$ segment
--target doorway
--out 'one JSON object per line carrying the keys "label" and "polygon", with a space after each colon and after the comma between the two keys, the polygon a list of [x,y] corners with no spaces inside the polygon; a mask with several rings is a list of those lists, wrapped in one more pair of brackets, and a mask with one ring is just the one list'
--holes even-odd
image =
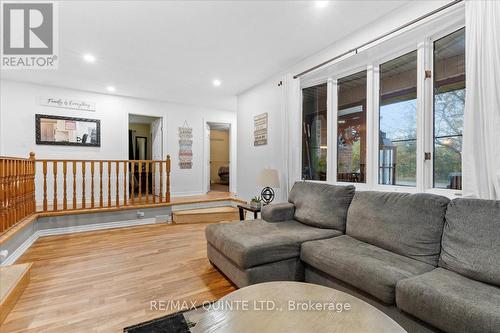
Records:
{"label": "doorway", "polygon": [[209,186],[208,191],[211,192],[229,192],[230,184],[230,124],[224,123],[213,123],[207,122],[207,133],[209,146],[208,153],[208,166],[209,170],[207,174],[209,178],[208,181]]}
{"label": "doorway", "polygon": [[[162,125],[163,119],[159,117],[145,116],[141,115],[129,114],[129,129],[128,133],[129,153],[129,160],[163,160],[163,127]],[[134,170],[129,170],[130,174],[129,183],[129,195],[139,195],[139,179],[141,182],[140,186],[142,194],[153,194],[152,179],[151,170],[146,170],[145,164],[140,165],[142,170],[139,170],[139,164],[135,162]],[[132,189],[132,176],[134,180]]]}

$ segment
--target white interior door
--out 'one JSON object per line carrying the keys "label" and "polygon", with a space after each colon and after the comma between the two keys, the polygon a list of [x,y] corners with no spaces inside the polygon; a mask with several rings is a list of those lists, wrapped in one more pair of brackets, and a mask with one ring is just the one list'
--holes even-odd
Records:
{"label": "white interior door", "polygon": [[210,158],[211,160],[210,153],[210,127],[208,123],[206,123],[205,126],[205,146],[206,158],[205,156],[206,170],[205,178],[206,184],[206,192],[210,192],[210,171],[211,173],[210,166]]}
{"label": "white interior door", "polygon": [[[153,160],[164,160],[163,151],[163,122],[162,118],[158,118],[152,122],[151,127],[152,149],[151,155]],[[155,171],[155,175],[153,175],[156,181],[159,181],[159,167],[157,164]],[[159,186],[155,186],[154,192],[155,195],[159,195]]]}

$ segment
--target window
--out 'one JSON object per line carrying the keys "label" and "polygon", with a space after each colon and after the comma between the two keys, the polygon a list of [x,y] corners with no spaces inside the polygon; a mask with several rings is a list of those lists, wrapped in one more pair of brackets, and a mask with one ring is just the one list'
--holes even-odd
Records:
{"label": "window", "polygon": [[416,186],[416,128],[417,106],[417,51],[414,51],[380,65],[379,144],[379,184],[406,186]]}
{"label": "window", "polygon": [[366,87],[367,79],[366,70],[338,80],[337,146],[337,181],[342,182],[353,182],[366,183]]}
{"label": "window", "polygon": [[462,167],[461,163],[462,157],[462,139],[465,97],[465,29],[461,29],[434,42],[434,136],[433,183],[435,188],[455,189],[462,190]]}
{"label": "window", "polygon": [[327,83],[307,88],[302,89],[303,99],[302,136],[302,178],[308,180],[318,180],[325,181],[327,170]]}

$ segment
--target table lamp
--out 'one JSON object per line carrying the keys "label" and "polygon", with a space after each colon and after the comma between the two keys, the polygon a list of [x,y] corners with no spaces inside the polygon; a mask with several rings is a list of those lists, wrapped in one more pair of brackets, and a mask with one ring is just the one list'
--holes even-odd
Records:
{"label": "table lamp", "polygon": [[274,188],[279,188],[280,186],[278,171],[275,169],[262,169],[257,177],[257,181],[258,185],[263,187],[261,194],[262,201],[267,205],[273,201],[275,196]]}

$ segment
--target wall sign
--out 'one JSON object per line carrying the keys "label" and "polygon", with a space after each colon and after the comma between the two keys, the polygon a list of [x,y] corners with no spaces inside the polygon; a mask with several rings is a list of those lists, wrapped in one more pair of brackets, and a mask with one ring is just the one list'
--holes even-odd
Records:
{"label": "wall sign", "polygon": [[54,97],[40,97],[40,105],[51,107],[55,107],[72,109],[84,111],[96,111],[96,103],[87,101],[83,101],[74,99],[70,99]]}
{"label": "wall sign", "polygon": [[254,146],[258,146],[265,145],[267,144],[268,136],[268,113],[264,113],[254,116]]}
{"label": "wall sign", "polygon": [[178,128],[179,142],[179,165],[180,169],[192,169],[192,160],[193,156],[192,149],[193,139],[192,128],[188,126],[187,121],[185,121],[183,126]]}

